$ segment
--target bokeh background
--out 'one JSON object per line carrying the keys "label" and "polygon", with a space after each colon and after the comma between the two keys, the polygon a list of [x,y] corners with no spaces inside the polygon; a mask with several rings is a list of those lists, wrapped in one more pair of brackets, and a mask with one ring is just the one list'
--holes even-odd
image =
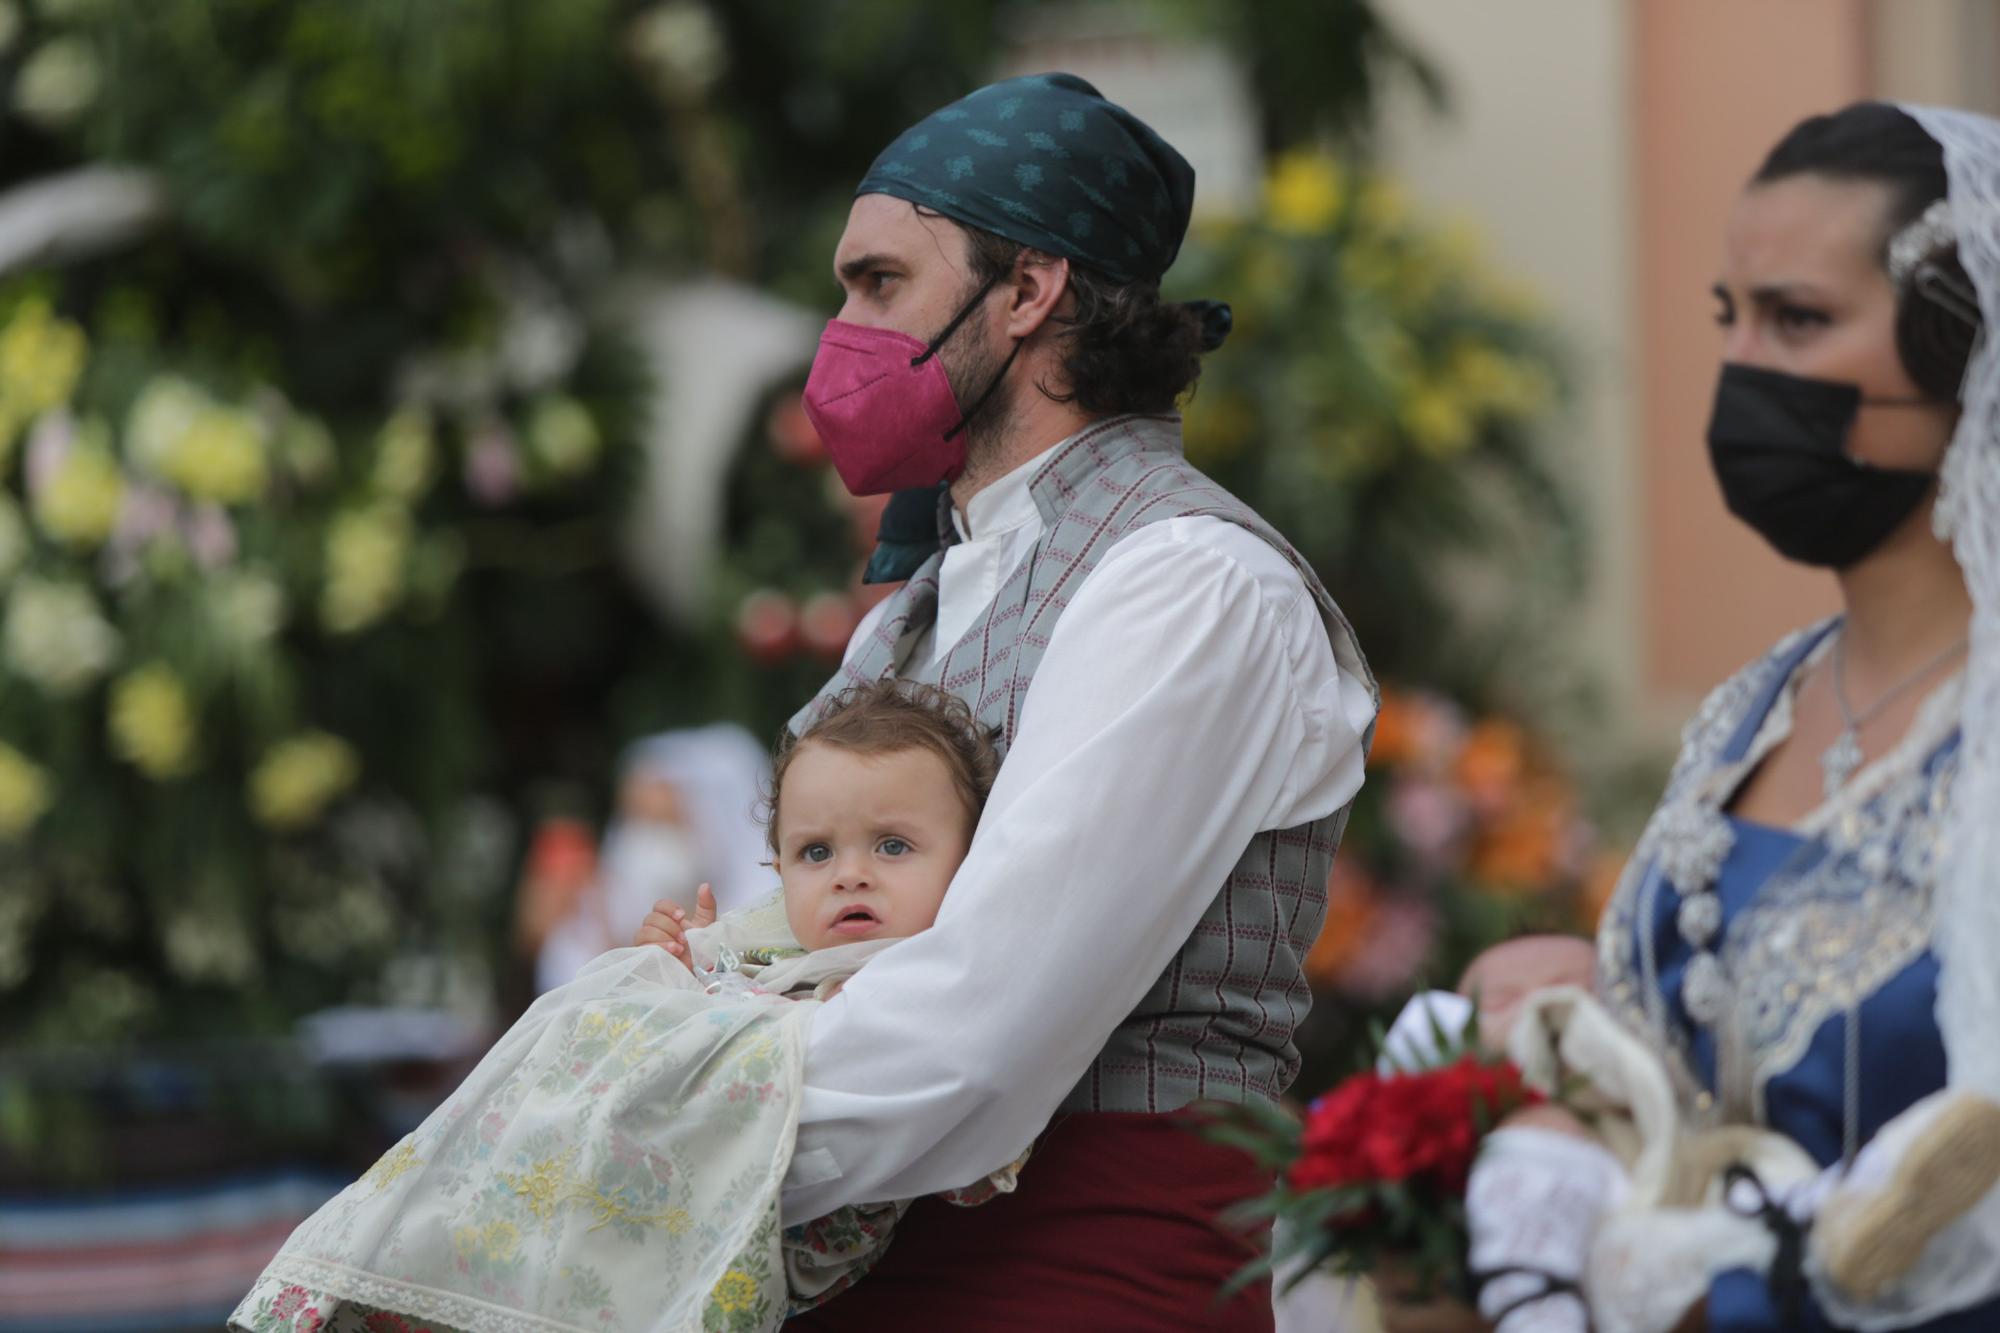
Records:
{"label": "bokeh background", "polygon": [[214,1327],[291,1226],[426,1111],[533,993],[545,940],[593,901],[607,825],[687,820],[700,776],[633,786],[635,744],[673,730],[734,723],[762,743],[823,678],[873,595],[857,581],[879,506],[844,496],[796,402],[820,323],[837,305],[827,269],[855,179],[905,124],[994,76],[1068,68],[1148,119],[1198,167],[1197,220],[1168,287],[1233,303],[1238,325],[1186,408],[1189,455],[1286,530],[1346,607],[1388,690],[1369,780],[1333,879],[1302,1095],[1358,1058],[1369,1022],[1509,929],[1587,929],[1658,782],[1675,727],[1708,685],[1833,596],[1729,522],[1699,446],[1715,369],[1709,286],[1728,198],[1797,117],[1870,95],[2000,109],[2000,5],[1988,0],[1135,0],[1125,3],[874,0],[0,0],[0,1331]]}

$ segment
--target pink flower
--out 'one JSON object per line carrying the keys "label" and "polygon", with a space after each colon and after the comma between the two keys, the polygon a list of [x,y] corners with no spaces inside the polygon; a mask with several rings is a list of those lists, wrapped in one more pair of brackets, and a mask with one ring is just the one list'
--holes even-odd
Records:
{"label": "pink flower", "polygon": [[234,559],[238,549],[237,531],[233,522],[220,506],[205,503],[195,509],[187,522],[186,535],[189,548],[199,565],[207,571],[227,564]]}
{"label": "pink flower", "polygon": [[1450,788],[1441,783],[1421,778],[1406,778],[1395,781],[1389,793],[1386,812],[1389,823],[1398,838],[1421,861],[1433,869],[1440,869],[1449,861],[1452,848],[1468,826],[1469,810]]}
{"label": "pink flower", "polygon": [[303,1308],[310,1293],[304,1286],[292,1285],[281,1291],[271,1307],[272,1316],[278,1318],[288,1318]]}
{"label": "pink flower", "polygon": [[1406,990],[1428,957],[1434,944],[1436,922],[1430,907],[1390,894],[1381,901],[1370,935],[1347,966],[1342,978],[1345,987],[1361,998],[1380,999]]}
{"label": "pink flower", "polygon": [[29,435],[25,463],[25,475],[30,497],[38,497],[50,482],[73,450],[77,433],[77,422],[68,409],[57,409],[46,413],[37,420]]}
{"label": "pink flower", "polygon": [[478,503],[490,507],[504,505],[518,491],[521,469],[519,455],[514,437],[504,421],[493,419],[484,424],[469,444],[464,461],[463,478],[467,490]]}

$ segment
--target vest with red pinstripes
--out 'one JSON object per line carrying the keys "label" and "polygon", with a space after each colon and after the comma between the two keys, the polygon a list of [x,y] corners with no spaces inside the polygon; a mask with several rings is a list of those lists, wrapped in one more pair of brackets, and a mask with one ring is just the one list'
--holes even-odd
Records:
{"label": "vest with red pinstripes", "polygon": [[[1188,464],[1182,453],[1178,417],[1126,416],[1098,423],[1056,448],[1029,485],[1045,531],[984,613],[940,659],[909,662],[911,645],[934,621],[941,554],[933,556],[887,603],[876,631],[791,725],[800,729],[825,699],[851,685],[897,674],[939,685],[964,699],[996,733],[1003,754],[1012,741],[1020,705],[1069,597],[1116,541],[1149,523],[1202,514],[1237,523],[1269,543],[1295,566],[1315,600],[1343,664],[1367,674],[1347,622],[1312,571],[1290,545],[1250,509]],[[1277,1097],[1294,1079],[1300,1062],[1292,1038],[1311,1001],[1301,965],[1323,922],[1329,869],[1348,815],[1346,807],[1313,823],[1258,834],[1250,840],[1193,933],[1062,1104],[1065,1111],[1165,1112],[1205,1097],[1235,1101]]]}

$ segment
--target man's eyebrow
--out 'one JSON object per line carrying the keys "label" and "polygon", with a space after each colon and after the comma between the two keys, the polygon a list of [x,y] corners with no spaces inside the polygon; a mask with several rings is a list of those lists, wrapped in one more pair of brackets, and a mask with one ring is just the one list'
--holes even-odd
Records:
{"label": "man's eyebrow", "polygon": [[895,267],[897,262],[885,254],[872,252],[843,262],[838,266],[838,275],[843,282],[852,281],[872,269],[886,266]]}

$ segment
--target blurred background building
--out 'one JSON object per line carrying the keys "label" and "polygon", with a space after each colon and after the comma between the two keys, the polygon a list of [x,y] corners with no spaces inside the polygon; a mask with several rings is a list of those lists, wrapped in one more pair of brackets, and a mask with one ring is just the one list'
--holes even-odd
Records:
{"label": "blurred background building", "polygon": [[213,1327],[293,1223],[425,1112],[542,982],[621,935],[621,905],[708,876],[753,896],[757,747],[819,683],[877,590],[857,582],[880,505],[842,495],[795,400],[834,291],[827,269],[854,180],[903,125],[993,76],[1069,68],[1156,124],[1198,167],[1197,221],[1168,287],[1234,303],[1238,325],[1186,410],[1189,453],[1290,533],[1352,615],[1390,693],[1313,970],[1307,1095],[1355,1058],[1367,1021],[1501,932],[1527,924],[1587,930],[1677,728],[1704,690],[1786,628],[1832,605],[1831,586],[1784,565],[1723,512],[1700,443],[1716,369],[1709,289],[1728,201],[1778,134],[1803,115],[1873,95],[2000,110],[2000,0],[1246,0],[1245,4],[711,0],[148,0],[0,0],[0,1241],[0,1331]]}

